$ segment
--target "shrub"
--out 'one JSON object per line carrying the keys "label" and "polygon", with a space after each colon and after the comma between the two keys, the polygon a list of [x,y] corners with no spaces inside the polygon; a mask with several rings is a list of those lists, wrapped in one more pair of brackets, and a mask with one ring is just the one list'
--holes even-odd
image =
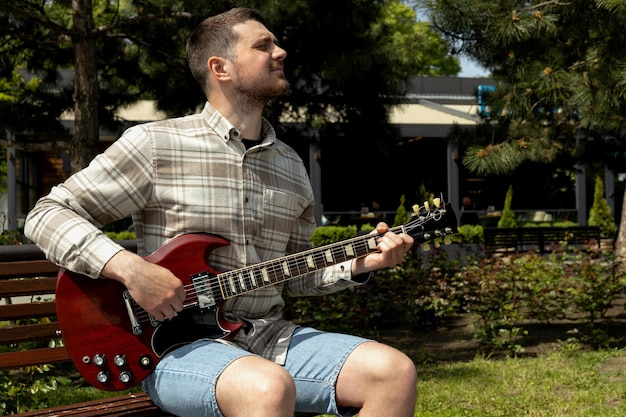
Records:
{"label": "shrub", "polygon": [[17,378],[6,371],[0,372],[0,414],[5,415],[20,413],[39,408],[43,408],[48,406],[48,395],[55,390],[61,385],[66,385],[70,383],[69,378],[59,376],[55,377],[46,376],[46,373],[52,369],[51,365],[24,367],[24,374]]}
{"label": "shrub", "polygon": [[18,232],[13,230],[11,231],[4,229],[7,221],[7,216],[3,212],[2,217],[2,232],[0,232],[0,245],[17,245],[21,244],[20,238],[20,234]]}
{"label": "shrub", "polygon": [[616,224],[610,208],[604,196],[604,185],[602,179],[598,176],[596,176],[595,183],[594,200],[589,214],[588,223],[589,226],[599,226],[602,237],[613,237],[617,231],[617,226]]}
{"label": "shrub", "polygon": [[[592,326],[599,318],[603,317],[618,295],[626,289],[625,275],[617,273],[616,262],[611,256],[577,251],[567,251],[563,249],[543,256],[535,253],[514,254],[506,257],[488,257],[466,267],[457,277],[463,282],[459,287],[464,289],[463,300],[469,313],[477,315],[476,335],[487,346],[495,348],[507,348],[514,352],[519,352],[520,324],[527,320],[536,320],[546,323],[559,319],[583,320],[590,325],[591,334],[584,336],[596,340],[587,340],[594,342],[604,338],[599,330]],[[512,338],[511,334],[517,334],[518,338]]]}
{"label": "shrub", "polygon": [[458,231],[453,237],[453,242],[460,243],[484,243],[484,229],[482,225],[474,225],[466,224],[458,227]]}
{"label": "shrub", "polygon": [[106,235],[110,238],[114,240],[132,240],[136,239],[136,233],[133,231],[122,231],[120,232],[106,232]]}
{"label": "shrub", "polygon": [[511,208],[512,199],[513,195],[513,191],[512,186],[509,186],[505,198],[504,205],[501,217],[498,222],[497,227],[500,228],[511,228],[516,227],[515,215]]}

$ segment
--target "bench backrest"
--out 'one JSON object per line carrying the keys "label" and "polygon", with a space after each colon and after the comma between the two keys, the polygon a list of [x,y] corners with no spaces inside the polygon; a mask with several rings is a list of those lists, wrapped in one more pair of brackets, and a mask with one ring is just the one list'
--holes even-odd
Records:
{"label": "bench backrest", "polygon": [[[0,329],[0,346],[4,346],[0,354],[0,369],[11,368],[33,365],[39,365],[70,360],[66,349],[51,342],[59,338],[58,328],[55,318],[56,314],[54,296],[57,275],[59,268],[51,262],[44,260],[0,262],[0,321],[2,325]],[[18,347],[19,351],[13,348]]]}
{"label": "bench backrest", "polygon": [[[44,255],[33,243],[23,245],[0,245],[0,369],[7,369],[69,361],[70,357],[67,351],[62,345],[62,340],[56,318],[55,293],[56,283],[59,267],[45,259]],[[135,241],[119,241],[126,249],[136,250]]]}
{"label": "bench backrest", "polygon": [[601,235],[599,227],[591,226],[575,226],[573,227],[539,227],[517,228],[488,228],[484,229],[484,236],[485,246],[490,250],[498,248],[515,248],[518,250],[526,250],[533,246],[541,252],[547,251],[550,245],[566,242],[572,246],[583,246],[593,242],[599,248]]}

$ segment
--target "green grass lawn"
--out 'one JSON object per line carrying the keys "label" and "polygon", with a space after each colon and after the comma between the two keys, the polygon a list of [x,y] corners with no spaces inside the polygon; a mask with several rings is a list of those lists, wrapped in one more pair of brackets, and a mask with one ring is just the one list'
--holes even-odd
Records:
{"label": "green grass lawn", "polygon": [[420,374],[416,416],[422,417],[433,416],[441,417],[476,416],[486,417],[509,416],[591,417],[596,416],[626,416],[626,354],[625,350],[587,352],[579,351],[570,352],[560,349],[541,357],[494,360],[477,358],[469,362],[446,363],[417,368]]}
{"label": "green grass lawn", "polygon": [[415,417],[607,417],[626,416],[626,350],[604,351],[574,351],[560,349],[539,357],[496,359],[477,358],[471,361],[433,364],[419,366],[418,398]]}

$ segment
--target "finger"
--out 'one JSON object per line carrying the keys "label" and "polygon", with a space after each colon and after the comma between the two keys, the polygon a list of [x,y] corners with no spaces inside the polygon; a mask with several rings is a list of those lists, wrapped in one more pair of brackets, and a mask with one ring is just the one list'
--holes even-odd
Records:
{"label": "finger", "polygon": [[156,320],[160,322],[165,320],[167,317],[159,311],[154,311],[156,312],[150,313],[154,318]]}
{"label": "finger", "polygon": [[379,222],[376,227],[375,231],[379,233],[380,234],[385,234],[389,230],[389,226],[385,223],[383,222]]}
{"label": "finger", "polygon": [[[177,297],[178,300],[180,301],[179,308],[183,308],[182,307],[186,298],[186,292],[184,287],[179,287],[181,288],[178,288],[176,293]],[[179,311],[181,310],[176,310]]]}
{"label": "finger", "polygon": [[170,320],[175,317],[177,313],[175,309],[174,309],[171,305],[161,311],[164,317],[163,320],[167,319]]}

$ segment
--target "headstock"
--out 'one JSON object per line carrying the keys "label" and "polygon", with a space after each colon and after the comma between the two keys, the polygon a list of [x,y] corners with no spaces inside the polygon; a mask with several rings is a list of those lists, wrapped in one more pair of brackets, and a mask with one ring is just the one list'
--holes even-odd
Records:
{"label": "headstock", "polygon": [[404,232],[410,235],[417,241],[423,243],[423,249],[427,251],[431,249],[429,242],[432,241],[435,247],[439,247],[442,239],[446,245],[451,243],[451,235],[457,232],[457,225],[456,216],[449,206],[446,205],[442,198],[433,198],[432,205],[426,200],[422,206],[416,205],[412,206],[413,212],[409,221],[404,226]]}

